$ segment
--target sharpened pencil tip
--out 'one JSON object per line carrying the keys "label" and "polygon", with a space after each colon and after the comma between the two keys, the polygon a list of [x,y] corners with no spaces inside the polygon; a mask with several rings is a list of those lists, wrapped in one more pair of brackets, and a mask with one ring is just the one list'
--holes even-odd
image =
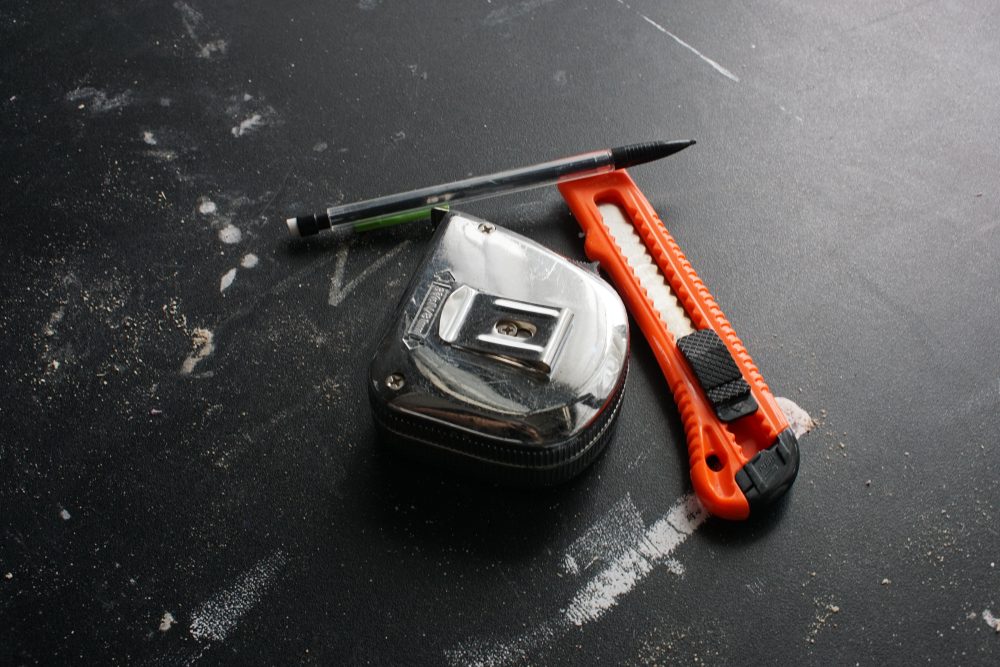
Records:
{"label": "sharpened pencil tip", "polygon": [[615,169],[622,169],[646,163],[672,155],[694,144],[695,140],[677,140],[675,141],[659,141],[636,144],[611,149],[613,162]]}

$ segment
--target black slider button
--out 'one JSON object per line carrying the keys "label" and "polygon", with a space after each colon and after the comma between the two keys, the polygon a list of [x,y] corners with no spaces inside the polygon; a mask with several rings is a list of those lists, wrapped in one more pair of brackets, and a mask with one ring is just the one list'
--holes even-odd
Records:
{"label": "black slider button", "polygon": [[758,410],[758,405],[730,352],[716,332],[711,329],[703,329],[678,339],[677,345],[694,372],[719,419],[728,423]]}

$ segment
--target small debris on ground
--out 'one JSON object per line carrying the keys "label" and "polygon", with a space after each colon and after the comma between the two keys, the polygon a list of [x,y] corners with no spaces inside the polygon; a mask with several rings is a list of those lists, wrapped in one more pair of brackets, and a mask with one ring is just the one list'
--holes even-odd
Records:
{"label": "small debris on ground", "polygon": [[176,622],[175,619],[170,612],[164,612],[159,625],[159,632],[167,632],[172,626]]}

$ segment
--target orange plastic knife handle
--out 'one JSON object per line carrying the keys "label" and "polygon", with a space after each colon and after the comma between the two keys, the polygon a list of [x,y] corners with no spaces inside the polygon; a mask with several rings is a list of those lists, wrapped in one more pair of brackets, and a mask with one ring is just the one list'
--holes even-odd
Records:
{"label": "orange plastic knife handle", "polygon": [[[672,391],[684,425],[688,444],[691,480],[700,501],[711,514],[728,519],[746,519],[750,513],[750,503],[737,481],[737,475],[760,453],[776,445],[779,435],[786,431],[794,445],[794,475],[798,467],[798,449],[784,416],[760,373],[730,324],[646,198],[624,169],[602,175],[560,183],[558,187],[586,236],[585,251],[588,258],[599,263],[616,287],[647,340]],[[615,243],[598,208],[602,204],[616,204],[636,230],[653,260],[696,329],[713,329],[726,345],[758,405],[756,412],[729,422],[720,421],[701,385],[633,270]]]}

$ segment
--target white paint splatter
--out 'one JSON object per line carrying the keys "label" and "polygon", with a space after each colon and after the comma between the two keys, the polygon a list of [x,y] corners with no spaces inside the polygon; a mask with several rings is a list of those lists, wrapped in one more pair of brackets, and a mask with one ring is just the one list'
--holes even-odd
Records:
{"label": "white paint splatter", "polygon": [[181,20],[187,34],[198,47],[196,54],[199,58],[211,59],[217,55],[225,55],[228,45],[224,39],[203,40],[201,35],[204,18],[201,12],[185,2],[178,0],[173,6],[181,13]]}
{"label": "white paint splatter", "polygon": [[344,245],[338,251],[336,257],[337,261],[331,283],[328,299],[329,306],[337,306],[346,299],[353,290],[365,279],[409,245],[409,241],[404,241],[388,252],[382,255],[368,266],[354,278],[344,285],[344,279],[349,246]]}
{"label": "white paint splatter", "polygon": [[227,52],[228,44],[225,40],[217,39],[201,44],[200,48],[198,52],[198,57],[207,59],[211,58],[217,54],[223,55]]}
{"label": "white paint splatter", "polygon": [[188,630],[196,640],[223,641],[239,622],[264,596],[273,584],[276,576],[287,561],[285,554],[280,549],[245,573],[230,587],[221,591],[203,604],[194,613]]}
{"label": "white paint splatter", "polygon": [[247,133],[253,131],[266,124],[262,116],[258,113],[255,113],[250,116],[231,129],[231,132],[234,137],[242,137]]}
{"label": "white paint splatter", "polygon": [[159,625],[159,632],[165,632],[169,631],[172,626],[176,621],[173,615],[169,612],[164,612]]}
{"label": "white paint splatter", "polygon": [[982,619],[985,621],[987,625],[994,629],[995,633],[1000,633],[1000,618],[995,617],[989,609],[985,609],[982,613]]}
{"label": "white paint splatter", "polygon": [[428,74],[426,70],[421,70],[420,65],[418,64],[410,64],[406,67],[411,71],[411,75],[422,80],[428,80]]}
{"label": "white paint splatter", "polygon": [[96,113],[103,113],[122,108],[131,102],[133,93],[130,89],[109,98],[107,92],[88,86],[75,89],[66,94],[66,101],[81,101],[79,108],[87,108]]}
{"label": "white paint splatter", "polygon": [[557,627],[551,622],[544,622],[535,626],[523,634],[509,640],[497,639],[499,640],[484,639],[467,642],[445,652],[446,661],[454,667],[498,667],[515,664],[533,664],[528,658],[543,647],[552,644],[568,630],[561,627]]}
{"label": "white paint splatter", "polygon": [[235,244],[240,242],[242,238],[242,233],[239,228],[230,223],[219,230],[218,237],[223,243],[230,244]]}
{"label": "white paint splatter", "polygon": [[824,600],[813,598],[817,608],[812,622],[805,637],[805,641],[814,645],[819,634],[826,626],[830,618],[835,614],[840,613],[840,607],[832,602],[834,598],[830,597]]}
{"label": "white paint splatter", "polygon": [[55,336],[58,325],[61,323],[65,316],[65,306],[60,306],[57,310],[50,314],[50,317],[47,324],[43,330],[43,334],[47,337]]}
{"label": "white paint splatter", "polygon": [[220,292],[223,292],[231,286],[235,279],[237,272],[237,268],[232,268],[223,275],[220,280]]}
{"label": "white paint splatter", "polygon": [[537,9],[547,4],[554,2],[554,0],[523,0],[520,2],[493,10],[483,19],[483,24],[487,26],[497,26],[533,12]]}
{"label": "white paint splatter", "polygon": [[661,25],[644,15],[639,14],[640,17],[659,31],[669,36],[679,44],[692,52],[718,72],[724,76],[735,82],[739,82],[739,78],[730,71],[715,61],[707,57],[691,45],[684,41]]}
{"label": "white paint splatter", "polygon": [[[576,593],[567,606],[551,618],[536,624],[527,632],[510,639],[471,639],[445,652],[445,658],[452,665],[481,665],[490,667],[529,661],[531,655],[578,627],[598,619],[617,604],[618,600],[632,590],[659,564],[665,564],[672,572],[683,573],[683,567],[677,559],[669,557],[709,516],[693,494],[689,494],[678,499],[665,515],[648,528],[632,534],[632,512],[638,514],[628,497],[619,503],[603,518],[582,536],[605,534],[607,528],[624,522],[625,543],[617,547],[617,554]],[[583,546],[575,540],[571,549]],[[564,558],[562,566],[565,570],[567,562]]]}
{"label": "white paint splatter", "polygon": [[319,141],[313,146],[312,150],[316,152],[321,152],[325,151],[328,147],[327,142]]}
{"label": "white paint splatter", "polygon": [[787,109],[782,105],[778,105],[780,110],[784,113],[791,116],[800,123],[802,123],[803,119],[801,116],[795,115]]}
{"label": "white paint splatter", "polygon": [[782,412],[785,416],[796,437],[800,438],[811,431],[815,426],[815,422],[807,412],[790,399],[784,397],[776,396],[775,400]]}
{"label": "white paint splatter", "polygon": [[178,155],[176,151],[169,149],[158,149],[154,150],[149,150],[144,152],[148,156],[162,161],[169,162],[177,159]]}
{"label": "white paint splatter", "polygon": [[60,518],[65,521],[67,521],[71,519],[71,515],[66,509],[62,509],[59,513]]}
{"label": "white paint splatter", "polygon": [[199,199],[197,207],[198,212],[204,215],[214,215],[217,211],[217,205],[211,200],[206,197],[200,198]]}
{"label": "white paint splatter", "polygon": [[568,80],[567,74],[565,70],[557,70],[553,76],[553,80],[556,85],[562,87],[566,85]]}
{"label": "white paint splatter", "polygon": [[152,131],[143,131],[142,135],[142,139],[146,144],[151,145],[157,145],[158,141]]}
{"label": "white paint splatter", "polygon": [[194,329],[192,333],[192,341],[193,351],[183,362],[180,372],[183,375],[190,375],[198,363],[213,353],[215,348],[214,343],[214,335],[212,331],[208,329],[199,327]]}
{"label": "white paint splatter", "polygon": [[241,265],[243,268],[250,269],[256,267],[259,262],[259,258],[255,254],[251,253],[247,253],[241,260]]}
{"label": "white paint splatter", "polygon": [[669,558],[664,561],[664,564],[671,573],[679,576],[683,576],[686,570],[684,565],[681,562],[674,558]]}

